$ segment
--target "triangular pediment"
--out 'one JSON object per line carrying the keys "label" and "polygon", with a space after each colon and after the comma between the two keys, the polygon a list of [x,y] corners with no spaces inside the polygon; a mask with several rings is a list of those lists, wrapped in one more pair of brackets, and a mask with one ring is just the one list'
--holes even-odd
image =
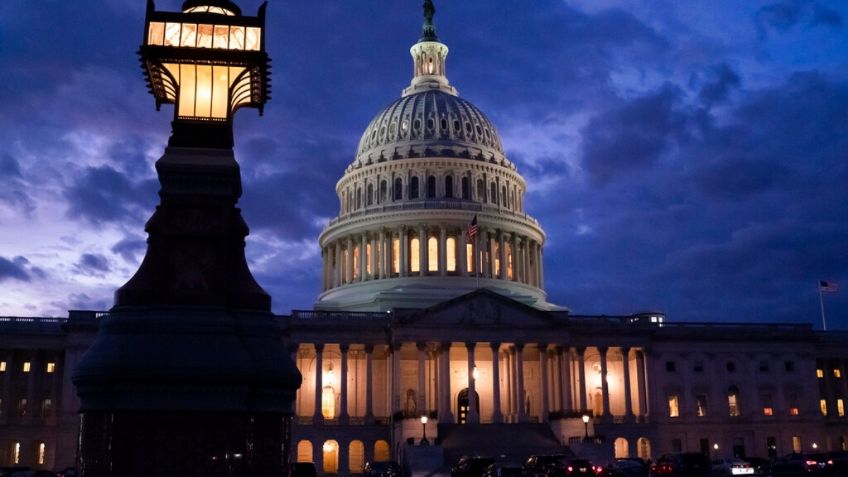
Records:
{"label": "triangular pediment", "polygon": [[558,320],[549,313],[537,309],[487,289],[479,289],[472,292],[419,311],[413,312],[403,318],[406,323],[420,326],[447,327],[454,326],[491,328],[542,327],[549,327],[557,324]]}

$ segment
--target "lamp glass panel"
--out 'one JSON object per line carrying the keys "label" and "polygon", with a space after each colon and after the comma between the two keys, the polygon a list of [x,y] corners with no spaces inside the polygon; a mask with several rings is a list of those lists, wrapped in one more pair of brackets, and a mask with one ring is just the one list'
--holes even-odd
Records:
{"label": "lamp glass panel", "polygon": [[197,41],[197,47],[202,48],[211,48],[213,39],[214,29],[213,25],[207,24],[200,24],[198,28]]}
{"label": "lamp glass panel", "polygon": [[213,66],[213,74],[212,109],[211,116],[217,118],[227,118],[228,102],[229,78],[228,74],[229,70],[227,66]]}
{"label": "lamp glass panel", "polygon": [[[209,117],[211,113],[212,101],[212,67],[208,65],[198,65],[196,68],[196,99],[195,112],[194,116],[203,117]],[[183,89],[181,84],[181,96],[185,94],[190,94],[188,89]]]}
{"label": "lamp glass panel", "polygon": [[244,50],[244,45],[245,31],[244,27],[240,26],[230,26],[230,37],[229,48],[237,50]]}
{"label": "lamp glass panel", "polygon": [[165,24],[162,22],[150,22],[149,27],[148,40],[148,44],[152,45],[156,45],[160,46],[163,45],[164,40]]}
{"label": "lamp glass panel", "polygon": [[214,25],[214,35],[213,48],[219,48],[226,49],[228,46],[229,28],[225,25]]}
{"label": "lamp glass panel", "polygon": [[181,24],[168,22],[165,26],[164,46],[179,46],[180,38],[180,30]]}
{"label": "lamp glass panel", "polygon": [[178,110],[178,116],[195,116],[196,86],[196,69],[195,65],[180,64],[180,73],[177,77],[179,83],[180,95]]}
{"label": "lamp glass panel", "polygon": [[256,51],[260,50],[261,36],[261,28],[255,27],[246,27],[246,34],[245,49],[248,50]]}
{"label": "lamp glass panel", "polygon": [[182,25],[182,31],[181,35],[180,46],[185,47],[195,47],[197,38],[197,31],[198,27],[197,24],[192,24],[186,23]]}

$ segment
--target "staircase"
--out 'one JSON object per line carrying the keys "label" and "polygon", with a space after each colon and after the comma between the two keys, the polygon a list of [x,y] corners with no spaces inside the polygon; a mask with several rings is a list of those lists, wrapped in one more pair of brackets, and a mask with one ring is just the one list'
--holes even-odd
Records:
{"label": "staircase", "polygon": [[494,457],[507,462],[523,463],[530,454],[552,454],[568,452],[551,430],[548,424],[533,423],[509,424],[439,424],[438,433],[444,453],[445,463],[448,467],[452,465],[463,455],[477,455]]}

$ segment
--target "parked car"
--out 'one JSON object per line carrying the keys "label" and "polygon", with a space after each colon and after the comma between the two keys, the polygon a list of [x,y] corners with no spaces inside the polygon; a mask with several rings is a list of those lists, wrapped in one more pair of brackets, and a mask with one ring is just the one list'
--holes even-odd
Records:
{"label": "parked car", "polygon": [[22,471],[30,470],[29,467],[18,466],[16,467],[0,467],[0,477],[11,477],[11,475],[17,472]]}
{"label": "parked car", "polygon": [[768,459],[760,457],[746,457],[744,460],[748,462],[753,467],[755,476],[769,476],[771,473],[771,468],[772,462]]}
{"label": "parked car", "polygon": [[817,475],[826,475],[829,471],[827,455],[822,453],[810,454],[793,453],[786,456],[773,463],[771,467],[771,477],[819,476]]}
{"label": "parked car", "polygon": [[553,455],[531,455],[525,462],[522,467],[522,475],[525,477],[537,477],[560,476],[566,475],[567,469],[567,464],[573,457],[563,454],[555,454]]}
{"label": "parked car", "polygon": [[292,463],[290,466],[291,471],[290,474],[291,477],[317,477],[317,470],[314,463],[309,463],[300,462],[296,463]]}
{"label": "parked car", "polygon": [[509,463],[499,463],[495,462],[487,467],[482,475],[484,477],[522,477],[522,472],[523,470],[521,465]]}
{"label": "parked car", "polygon": [[607,477],[649,477],[649,468],[645,461],[629,459],[616,459],[616,460],[603,467],[601,472],[598,474]]}
{"label": "parked car", "polygon": [[76,469],[72,467],[68,467],[58,472],[57,477],[78,477],[79,475],[78,471]]}
{"label": "parked car", "polygon": [[33,470],[22,470],[16,471],[10,474],[10,477],[56,477],[56,474],[50,471],[42,470]]}
{"label": "parked car", "polygon": [[487,467],[495,462],[495,459],[491,457],[479,456],[471,456],[463,455],[451,469],[451,477],[481,477],[484,471]]}
{"label": "parked car", "polygon": [[660,457],[653,465],[651,469],[651,477],[704,477],[708,475],[711,469],[709,460],[705,454],[698,452],[687,453],[667,454]]}
{"label": "parked car", "polygon": [[382,462],[369,462],[365,464],[364,475],[368,477],[400,477],[402,474],[402,470],[399,464],[393,461],[386,461]]}
{"label": "parked car", "polygon": [[748,462],[738,458],[732,457],[734,458],[724,458],[716,459],[711,462],[711,473],[718,476],[741,476],[739,475],[749,476],[753,475],[755,471],[752,465]]}

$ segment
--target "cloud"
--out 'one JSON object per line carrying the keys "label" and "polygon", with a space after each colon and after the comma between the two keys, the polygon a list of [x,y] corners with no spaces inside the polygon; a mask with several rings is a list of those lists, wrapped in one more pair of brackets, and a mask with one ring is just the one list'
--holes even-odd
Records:
{"label": "cloud", "polygon": [[147,249],[147,245],[146,241],[135,236],[131,236],[123,239],[112,246],[111,251],[116,254],[122,257],[125,262],[135,265],[139,263],[140,257],[145,251]]}
{"label": "cloud", "polygon": [[152,212],[156,197],[157,181],[150,180],[133,183],[122,173],[109,166],[88,167],[75,183],[63,192],[68,204],[67,215],[72,218],[84,220],[95,225],[111,222],[138,224],[143,216]]}
{"label": "cloud", "polygon": [[769,30],[784,33],[806,20],[809,28],[820,26],[833,27],[838,28],[842,26],[842,17],[838,12],[821,4],[822,3],[808,0],[786,0],[766,5],[758,9],[755,14],[755,21],[760,37],[767,37]]}
{"label": "cloud", "polygon": [[2,154],[0,157],[0,177],[7,178],[22,178],[20,167],[17,161],[11,156],[7,154]]}
{"label": "cloud", "polygon": [[699,94],[700,101],[708,106],[725,101],[732,90],[738,88],[741,84],[741,80],[737,73],[728,65],[723,63],[714,67],[709,73],[711,75],[703,85]]}
{"label": "cloud", "polygon": [[27,282],[32,279],[19,259],[23,257],[17,257],[16,259],[10,260],[0,256],[0,282],[8,280],[15,280]]}
{"label": "cloud", "polygon": [[111,271],[111,266],[109,260],[104,255],[100,254],[84,253],[80,257],[79,261],[74,265],[74,269],[80,274],[92,276],[104,276]]}

